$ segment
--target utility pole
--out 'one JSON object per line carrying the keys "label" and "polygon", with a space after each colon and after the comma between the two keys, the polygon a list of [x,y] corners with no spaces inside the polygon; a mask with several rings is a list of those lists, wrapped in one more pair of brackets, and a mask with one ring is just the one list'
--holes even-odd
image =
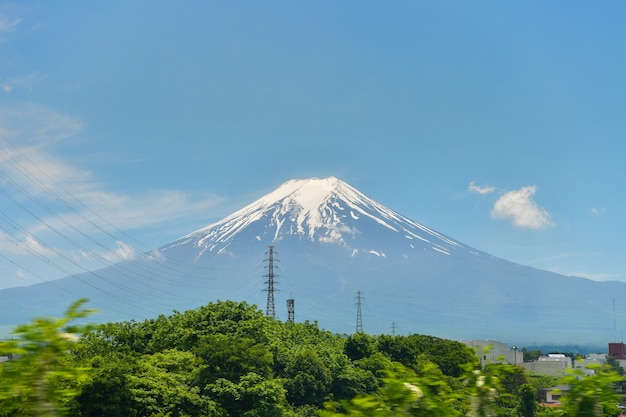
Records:
{"label": "utility pole", "polygon": [[363,299],[361,291],[357,291],[356,300],[357,310],[356,329],[356,333],[363,333],[362,321],[361,308],[361,304]]}
{"label": "utility pole", "polygon": [[276,318],[274,298],[275,286],[276,283],[275,278],[279,276],[274,274],[274,246],[269,246],[269,251],[265,254],[269,255],[268,259],[263,260],[268,263],[266,267],[269,272],[263,276],[268,279],[264,283],[268,286],[262,291],[266,291],[268,294],[266,312],[266,316]]}

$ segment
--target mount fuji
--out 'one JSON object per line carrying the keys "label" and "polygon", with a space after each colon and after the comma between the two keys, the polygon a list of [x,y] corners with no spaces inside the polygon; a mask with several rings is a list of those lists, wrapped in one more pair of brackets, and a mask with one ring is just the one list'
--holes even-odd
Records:
{"label": "mount fuji", "polygon": [[[0,305],[4,306],[0,324],[26,323],[34,315],[60,314],[75,298],[87,297],[99,313],[92,318],[98,321],[138,320],[190,309],[217,300],[245,301],[276,313],[278,319],[287,319],[286,299],[295,300],[295,321],[317,321],[322,328],[339,333],[354,333],[357,321],[367,333],[427,334],[450,339],[488,339],[523,345],[540,344],[569,344],[603,346],[614,337],[611,303],[617,293],[626,292],[626,282],[598,282],[583,278],[566,276],[513,263],[468,246],[410,219],[371,199],[341,180],[330,177],[287,181],[274,191],[218,222],[193,232],[141,256],[95,271],[30,286],[0,290]],[[268,291],[269,274],[274,284],[273,291]]]}

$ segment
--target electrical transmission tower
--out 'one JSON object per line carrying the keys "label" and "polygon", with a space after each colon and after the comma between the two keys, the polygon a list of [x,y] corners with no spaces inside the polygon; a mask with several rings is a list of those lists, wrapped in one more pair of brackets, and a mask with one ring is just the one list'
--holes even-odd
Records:
{"label": "electrical transmission tower", "polygon": [[397,327],[395,322],[392,322],[392,327],[391,325],[392,331],[392,336],[396,336],[396,331]]}
{"label": "electrical transmission tower", "polygon": [[268,278],[264,283],[268,286],[262,291],[266,291],[268,294],[266,311],[266,315],[275,319],[276,318],[274,298],[275,286],[276,283],[275,278],[279,276],[274,273],[274,253],[274,246],[269,246],[269,251],[265,253],[270,256],[263,261],[268,263],[266,267],[269,272],[262,277]]}
{"label": "electrical transmission tower", "polygon": [[361,291],[359,291],[361,290],[357,291],[356,300],[357,310],[356,329],[356,333],[363,333],[362,321],[361,308],[361,304],[363,300],[363,297]]}

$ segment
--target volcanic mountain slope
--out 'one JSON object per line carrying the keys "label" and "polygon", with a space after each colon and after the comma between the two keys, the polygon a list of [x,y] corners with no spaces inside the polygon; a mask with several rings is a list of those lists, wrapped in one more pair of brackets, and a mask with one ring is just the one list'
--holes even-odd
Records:
{"label": "volcanic mountain slope", "polygon": [[0,291],[0,302],[9,308],[0,323],[20,323],[34,314],[56,313],[78,296],[87,296],[100,311],[98,320],[140,319],[196,307],[211,301],[228,299],[256,304],[268,309],[268,293],[264,291],[269,273],[268,246],[274,246],[275,281],[274,306],[279,319],[287,317],[285,301],[289,298],[295,299],[295,321],[318,321],[322,327],[340,333],[354,333],[357,319],[356,293],[360,292],[362,330],[371,333],[389,333],[393,327],[400,334],[420,333],[455,339],[493,339],[522,345],[536,343],[567,343],[604,345],[613,336],[611,301],[626,285],[619,282],[596,282],[582,278],[568,277],[511,263],[467,246],[403,216],[369,198],[338,178],[290,180],[274,191],[218,222],[189,234],[133,261],[125,262],[88,274],[77,275],[48,283]]}
{"label": "volcanic mountain slope", "polygon": [[324,179],[290,180],[276,190],[219,222],[194,232],[162,248],[162,252],[175,251],[178,246],[182,246],[186,254],[191,246],[199,258],[207,251],[221,255],[238,253],[230,250],[242,241],[248,243],[254,240],[269,245],[279,245],[283,242],[299,241],[327,245],[338,251],[348,251],[351,257],[367,254],[385,257],[409,257],[421,250],[432,250],[446,254],[464,248],[461,244],[406,218],[369,198],[339,179],[332,177]]}

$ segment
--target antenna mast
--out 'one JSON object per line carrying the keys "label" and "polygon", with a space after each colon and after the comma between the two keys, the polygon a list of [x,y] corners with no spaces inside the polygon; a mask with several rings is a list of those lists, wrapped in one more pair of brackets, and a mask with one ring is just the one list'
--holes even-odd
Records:
{"label": "antenna mast", "polygon": [[295,310],[295,302],[293,298],[291,298],[286,301],[287,305],[288,317],[288,322],[294,322]]}
{"label": "antenna mast", "polygon": [[357,310],[356,329],[356,333],[363,333],[362,321],[361,308],[361,303],[363,299],[360,289],[357,293],[356,298]]}
{"label": "antenna mast", "polygon": [[614,327],[615,341],[617,342],[616,322],[615,311],[615,299],[612,300],[613,304],[613,317]]}
{"label": "antenna mast", "polygon": [[276,318],[274,298],[275,287],[274,287],[276,283],[275,279],[279,275],[274,274],[274,246],[269,246],[269,251],[265,253],[269,255],[268,259],[263,260],[269,263],[266,266],[268,273],[263,276],[268,279],[264,283],[268,286],[263,291],[267,292],[268,294],[266,312],[266,316]]}

